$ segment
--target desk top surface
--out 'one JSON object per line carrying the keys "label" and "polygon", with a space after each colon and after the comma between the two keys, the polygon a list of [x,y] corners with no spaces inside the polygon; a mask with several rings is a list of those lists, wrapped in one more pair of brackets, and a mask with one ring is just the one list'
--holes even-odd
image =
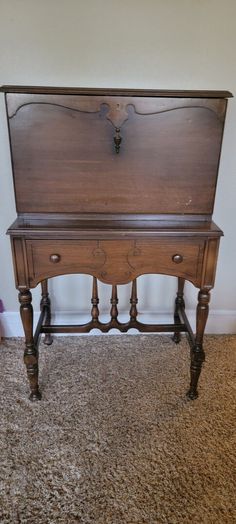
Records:
{"label": "desk top surface", "polygon": [[153,89],[145,89],[113,88],[99,88],[77,87],[35,86],[9,85],[0,86],[0,91],[7,93],[49,94],[72,94],[97,95],[130,96],[161,97],[181,97],[187,98],[191,97],[202,98],[229,98],[233,96],[232,92],[225,90],[175,90]]}
{"label": "desk top surface", "polygon": [[79,219],[75,217],[64,219],[58,216],[53,218],[36,218],[18,217],[9,229],[7,233],[16,236],[35,237],[44,238],[110,238],[147,237],[169,237],[173,236],[190,237],[217,237],[222,236],[223,232],[213,221],[186,220],[186,218],[172,220],[149,219],[142,219],[137,217],[122,219],[109,219],[107,216],[102,219],[88,218]]}

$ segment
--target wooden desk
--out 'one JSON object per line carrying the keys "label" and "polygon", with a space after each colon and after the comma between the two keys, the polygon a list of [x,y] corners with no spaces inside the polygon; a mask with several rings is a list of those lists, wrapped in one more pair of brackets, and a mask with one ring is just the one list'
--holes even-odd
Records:
{"label": "wooden desk", "polygon": [[[227,100],[232,95],[228,92],[204,91],[158,91],[58,88],[4,86],[8,119],[17,213],[17,219],[8,231],[11,237],[16,284],[19,294],[21,316],[25,333],[25,360],[31,391],[30,400],[41,399],[38,384],[38,343],[40,334],[45,333],[45,344],[52,344],[51,333],[75,333],[88,332],[95,327],[106,333],[114,327],[124,332],[134,327],[143,332],[174,332],[174,342],[180,342],[180,332],[188,332],[191,351],[191,381],[188,396],[192,399],[197,398],[197,384],[204,358],[203,337],[208,314],[208,303],[214,283],[219,243],[222,232],[212,221],[212,217]],[[84,325],[70,326],[52,325],[47,284],[48,278],[70,273],[85,273],[93,276],[91,321]],[[171,325],[150,325],[139,322],[137,318],[137,277],[146,273],[160,273],[178,277],[178,290],[175,302],[174,321]],[[196,336],[192,331],[185,312],[183,292],[185,279],[191,281],[199,290],[196,314]],[[107,324],[99,321],[97,279],[111,285],[111,319]],[[117,305],[117,285],[131,282],[130,319],[127,323],[119,323]],[[41,314],[36,330],[33,335],[33,313],[30,290],[41,283],[42,287]]]}

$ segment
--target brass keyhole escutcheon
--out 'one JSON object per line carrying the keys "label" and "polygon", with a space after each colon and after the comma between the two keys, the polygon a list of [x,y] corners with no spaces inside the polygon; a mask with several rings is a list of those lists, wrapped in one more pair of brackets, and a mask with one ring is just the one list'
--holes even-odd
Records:
{"label": "brass keyhole escutcheon", "polygon": [[122,141],[122,137],[120,135],[120,128],[115,128],[116,134],[114,138],[115,148],[117,154],[118,154],[120,150],[120,146]]}

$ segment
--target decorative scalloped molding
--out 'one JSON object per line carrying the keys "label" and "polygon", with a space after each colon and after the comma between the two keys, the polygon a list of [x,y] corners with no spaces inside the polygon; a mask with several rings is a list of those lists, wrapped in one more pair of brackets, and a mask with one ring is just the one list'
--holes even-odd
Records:
{"label": "decorative scalloped molding", "polygon": [[8,99],[8,112],[9,120],[13,119],[22,108],[31,105],[49,105],[73,111],[91,114],[101,112],[105,105],[108,109],[106,117],[114,127],[121,127],[129,117],[128,108],[132,107],[135,113],[139,115],[146,116],[155,115],[188,108],[195,109],[200,107],[214,113],[220,121],[224,114],[224,105],[221,100],[209,99],[166,99],[154,98],[149,100],[148,106],[149,110],[146,109],[145,99],[127,97],[123,98],[106,96],[101,97],[97,96],[91,97],[65,97],[61,95],[58,101],[58,95],[47,95],[47,100],[45,100],[45,95],[26,95],[22,94]]}

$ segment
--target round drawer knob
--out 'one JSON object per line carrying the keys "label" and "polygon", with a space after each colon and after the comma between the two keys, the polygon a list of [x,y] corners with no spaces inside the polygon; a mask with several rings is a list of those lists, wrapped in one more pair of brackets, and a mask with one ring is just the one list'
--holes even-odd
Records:
{"label": "round drawer knob", "polygon": [[61,258],[59,254],[54,254],[50,255],[50,261],[53,263],[57,263],[59,262]]}
{"label": "round drawer knob", "polygon": [[177,264],[181,263],[183,260],[183,256],[179,254],[175,254],[177,255],[173,255],[172,259],[174,263],[175,262]]}

